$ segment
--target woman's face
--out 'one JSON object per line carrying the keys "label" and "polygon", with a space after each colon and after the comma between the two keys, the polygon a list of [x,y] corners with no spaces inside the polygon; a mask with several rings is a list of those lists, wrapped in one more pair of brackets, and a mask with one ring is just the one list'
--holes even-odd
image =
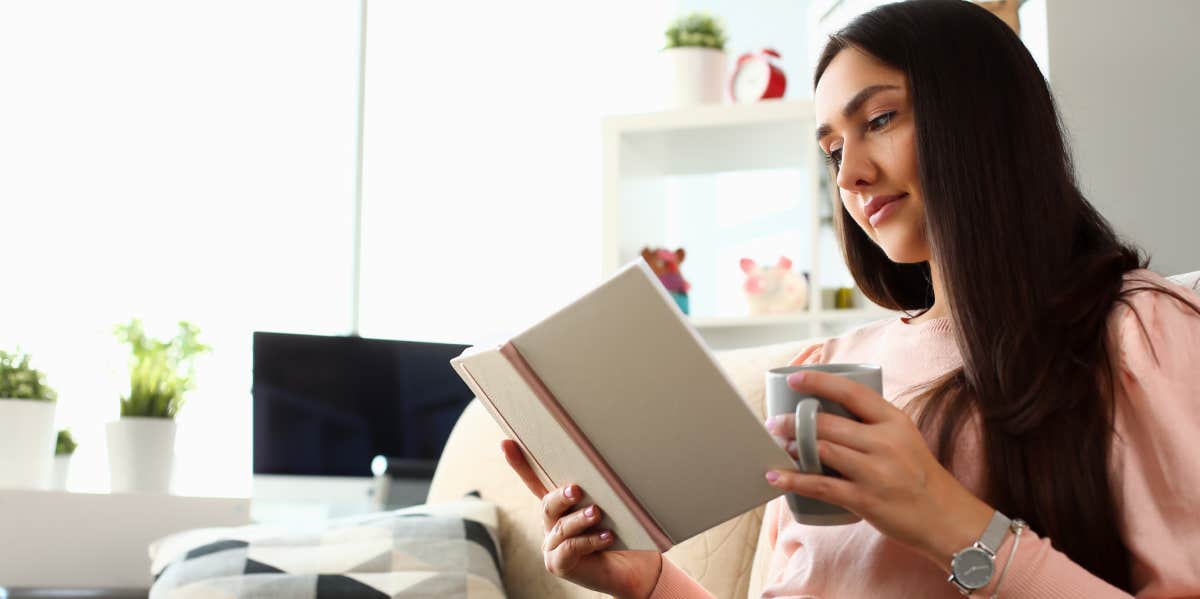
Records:
{"label": "woman's face", "polygon": [[839,52],[824,71],[814,93],[818,143],[834,165],[841,201],[858,225],[895,263],[914,263],[929,260],[930,254],[924,223],[924,207],[918,176],[913,112],[905,74],[850,46]]}

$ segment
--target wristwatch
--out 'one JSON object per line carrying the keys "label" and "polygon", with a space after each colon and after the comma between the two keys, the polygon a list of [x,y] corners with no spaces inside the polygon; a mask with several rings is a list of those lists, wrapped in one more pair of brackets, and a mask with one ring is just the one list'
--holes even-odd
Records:
{"label": "wristwatch", "polygon": [[988,585],[995,572],[995,555],[1004,539],[1006,531],[1010,528],[1011,520],[997,510],[979,540],[954,554],[951,564],[951,574],[948,579],[962,594],[967,595]]}

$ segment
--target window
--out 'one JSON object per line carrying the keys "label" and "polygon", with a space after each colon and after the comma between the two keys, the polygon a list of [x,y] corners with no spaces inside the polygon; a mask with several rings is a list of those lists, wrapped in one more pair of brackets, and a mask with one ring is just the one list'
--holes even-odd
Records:
{"label": "window", "polygon": [[198,385],[179,416],[176,491],[200,494],[247,494],[250,480],[250,349],[253,329],[343,334],[349,323],[349,274],[357,6],[350,3],[218,0],[182,3],[124,0],[100,3],[78,0],[64,2],[12,2],[0,4],[0,76],[6,83],[0,98],[0,200],[4,223],[6,290],[0,315],[0,346],[29,350],[60,394],[57,425],[70,427],[80,444],[68,484],[74,490],[104,490],[108,485],[103,423],[118,417],[118,398],[127,384],[124,354],[111,329],[137,315],[153,333],[171,334],[176,320],[195,322],[215,351],[198,364]]}
{"label": "window", "polygon": [[[251,335],[254,330],[341,335],[350,329],[358,3],[219,0],[183,3],[129,0],[100,3],[76,1],[0,4],[0,193],[7,251],[5,297],[0,314],[0,346],[27,349],[59,393],[58,426],[71,428],[80,443],[68,486],[74,490],[105,490],[108,485],[103,423],[118,417],[118,398],[127,383],[124,352],[111,333],[114,325],[140,316],[153,334],[170,335],[177,319],[195,322],[214,351],[198,363],[198,385],[180,414],[175,489],[178,493],[244,495],[249,492]],[[599,279],[599,130],[601,114],[641,109],[655,89],[654,67],[668,6],[625,0],[600,6],[540,1],[518,4],[373,2],[369,9],[362,335],[408,339],[471,341],[540,314]]]}

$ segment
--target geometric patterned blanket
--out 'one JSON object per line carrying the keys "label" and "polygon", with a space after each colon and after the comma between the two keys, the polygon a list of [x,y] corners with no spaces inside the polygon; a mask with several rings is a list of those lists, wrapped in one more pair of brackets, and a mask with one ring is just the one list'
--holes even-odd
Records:
{"label": "geometric patterned blanket", "polygon": [[206,598],[253,599],[453,598],[472,599],[504,599],[503,585],[500,575],[500,552],[497,544],[495,504],[478,499],[467,499],[446,504],[416,506],[394,511],[327,520],[305,526],[254,525],[245,527],[191,531],[164,538],[151,546],[153,582],[149,599],[181,599]]}

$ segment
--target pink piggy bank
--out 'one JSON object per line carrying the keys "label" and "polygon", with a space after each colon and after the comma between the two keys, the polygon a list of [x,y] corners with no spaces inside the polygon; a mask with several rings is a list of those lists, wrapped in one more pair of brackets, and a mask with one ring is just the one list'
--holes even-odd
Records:
{"label": "pink piggy bank", "polygon": [[743,287],[751,315],[780,314],[806,310],[808,301],[808,283],[806,277],[791,270],[792,264],[791,260],[782,256],[776,265],[770,266],[759,266],[752,259],[744,258],[740,261],[741,268],[747,277]]}

